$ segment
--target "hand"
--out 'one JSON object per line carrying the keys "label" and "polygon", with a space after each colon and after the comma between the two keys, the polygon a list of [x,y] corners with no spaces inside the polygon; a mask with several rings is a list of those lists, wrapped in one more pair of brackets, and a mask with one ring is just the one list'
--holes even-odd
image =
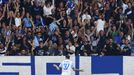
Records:
{"label": "hand", "polygon": [[83,68],[82,70],[81,68],[80,72],[84,72]]}

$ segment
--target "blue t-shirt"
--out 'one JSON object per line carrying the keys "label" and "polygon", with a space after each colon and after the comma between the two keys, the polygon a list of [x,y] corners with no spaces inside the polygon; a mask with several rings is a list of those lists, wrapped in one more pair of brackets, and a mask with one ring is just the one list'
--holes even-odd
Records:
{"label": "blue t-shirt", "polygon": [[31,22],[29,18],[25,18],[23,19],[24,25],[24,27],[32,27],[32,26]]}
{"label": "blue t-shirt", "polygon": [[63,0],[67,3],[67,7],[73,9],[75,5],[73,1],[74,0]]}

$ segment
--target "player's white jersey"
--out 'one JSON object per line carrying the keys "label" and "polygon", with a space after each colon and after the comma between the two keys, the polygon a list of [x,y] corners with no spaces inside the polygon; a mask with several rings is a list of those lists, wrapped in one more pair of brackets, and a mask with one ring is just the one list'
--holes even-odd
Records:
{"label": "player's white jersey", "polygon": [[74,67],[73,62],[70,60],[65,60],[58,66],[62,68],[62,74],[60,75],[71,75],[72,68]]}

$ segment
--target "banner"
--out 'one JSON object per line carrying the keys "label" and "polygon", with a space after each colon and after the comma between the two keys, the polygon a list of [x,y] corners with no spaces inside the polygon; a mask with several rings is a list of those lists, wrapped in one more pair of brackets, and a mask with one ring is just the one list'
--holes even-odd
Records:
{"label": "banner", "polygon": [[[6,56],[2,57],[1,55],[0,60],[0,75],[60,75],[61,73],[61,71],[57,71],[55,67],[53,67],[53,64],[55,64],[59,65],[65,58],[64,56]],[[133,75],[134,73],[134,57],[130,57],[114,56],[105,56],[101,57],[97,56],[93,57],[87,57],[77,56],[75,57],[71,57],[70,61],[71,59],[75,64],[75,66],[78,70],[79,68],[84,70],[84,72],[77,72],[79,71],[73,72],[72,70],[72,75]]]}

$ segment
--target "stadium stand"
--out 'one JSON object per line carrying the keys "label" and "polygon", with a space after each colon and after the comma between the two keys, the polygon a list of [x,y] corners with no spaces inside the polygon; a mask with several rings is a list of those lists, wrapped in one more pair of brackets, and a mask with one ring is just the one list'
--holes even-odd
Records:
{"label": "stadium stand", "polygon": [[76,55],[87,56],[97,55],[106,56],[116,56],[118,55],[129,56],[133,55],[134,49],[134,23],[134,1],[132,0],[0,0],[0,56],[29,56],[33,55],[38,56],[61,56],[68,55],[68,54],[72,56]]}

